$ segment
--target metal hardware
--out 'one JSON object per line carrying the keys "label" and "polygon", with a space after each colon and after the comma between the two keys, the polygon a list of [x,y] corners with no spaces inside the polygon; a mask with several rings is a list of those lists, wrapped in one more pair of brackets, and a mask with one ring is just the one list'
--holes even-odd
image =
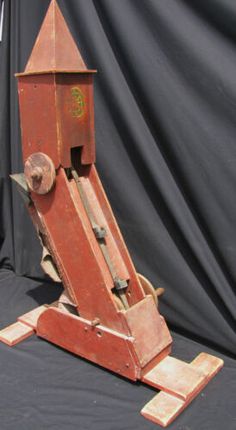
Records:
{"label": "metal hardware", "polygon": [[114,280],[114,284],[117,291],[122,290],[126,288],[127,288],[128,284],[126,280],[123,280],[119,278],[115,278]]}
{"label": "metal hardware", "polygon": [[128,284],[127,280],[120,279],[117,275],[116,270],[113,264],[111,259],[104,239],[106,235],[106,231],[104,227],[98,226],[94,218],[93,212],[90,206],[89,202],[81,184],[78,174],[75,169],[71,169],[72,176],[75,181],[82,201],[93,230],[98,241],[98,243],[102,252],[114,282],[114,286],[123,304],[125,309],[128,309],[129,307],[128,301],[124,292],[124,289],[127,288]]}
{"label": "metal hardware", "polygon": [[56,174],[54,165],[52,160],[46,154],[38,152],[39,153],[34,153],[28,157],[25,164],[24,172],[27,184],[30,190],[38,194],[43,195],[48,193],[53,188],[55,181]]}
{"label": "metal hardware", "polygon": [[98,226],[94,226],[93,229],[95,236],[98,239],[104,239],[106,235],[106,229],[103,227],[101,227],[97,225]]}
{"label": "metal hardware", "polygon": [[91,326],[94,327],[100,324],[100,319],[99,318],[95,318],[95,319],[91,321]]}

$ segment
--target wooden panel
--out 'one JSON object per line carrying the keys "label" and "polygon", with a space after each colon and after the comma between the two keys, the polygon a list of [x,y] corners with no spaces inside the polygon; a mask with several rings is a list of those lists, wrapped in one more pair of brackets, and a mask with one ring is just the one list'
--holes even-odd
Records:
{"label": "wooden panel", "polygon": [[26,67],[25,72],[28,73],[42,72],[46,70],[65,70],[69,71],[79,69],[86,70],[86,66],[76,45],[58,5],[56,1],[51,1],[36,41]]}
{"label": "wooden panel", "polygon": [[102,208],[97,198],[96,194],[88,177],[82,177],[80,178],[82,186],[87,198],[93,213],[94,217],[96,221],[99,226],[105,227],[106,231],[106,235],[105,239],[108,251],[113,265],[116,270],[118,276],[122,279],[129,279],[129,273],[125,265],[120,253],[119,249],[111,232],[110,227],[105,216],[107,207]]}
{"label": "wooden panel", "polygon": [[93,76],[90,74],[56,74],[56,96],[57,116],[61,146],[61,165],[64,167],[71,167],[70,148],[83,146],[81,160],[82,164],[90,164],[95,162],[94,118],[93,97]]}
{"label": "wooden panel", "polygon": [[127,297],[130,305],[134,304],[145,297],[143,290],[137,276],[137,274],[125,243],[113,213],[111,207],[104,190],[99,178],[97,171],[94,165],[90,169],[89,179],[99,202],[101,207],[103,208],[103,213],[106,218],[108,224],[113,237],[115,241],[123,260],[129,274],[130,282],[127,291]]}
{"label": "wooden panel", "polygon": [[40,317],[38,321],[37,331],[37,335],[73,353],[89,360],[130,379],[136,380],[138,376],[138,369],[129,349],[132,349],[133,339],[108,329],[101,325],[93,327],[89,321],[55,308],[48,308]]}
{"label": "wooden panel", "polygon": [[24,162],[32,153],[39,152],[44,152],[51,158],[56,168],[60,163],[60,143],[58,139],[56,114],[55,85],[55,77],[51,74],[45,75],[38,75],[19,77],[18,91],[20,108],[21,130],[22,140],[23,158]]}
{"label": "wooden panel", "polygon": [[134,347],[141,367],[143,367],[166,348],[166,347],[172,343],[172,339],[169,332],[164,319],[160,315],[157,310],[152,297],[149,296],[130,308],[123,314],[130,331],[131,335],[135,338]]}
{"label": "wooden panel", "polygon": [[89,319],[99,318],[102,324],[122,332],[128,333],[127,327],[123,323],[115,305],[111,291],[113,287],[113,282],[98,244],[96,240],[75,184],[68,182],[64,170],[60,169],[57,176],[56,186],[49,194],[42,196],[32,193],[32,197],[36,208],[40,215],[40,221],[42,226],[45,230],[50,246],[50,250],[62,276],[62,280],[64,284],[69,290],[72,298],[78,305],[79,312],[82,317]]}

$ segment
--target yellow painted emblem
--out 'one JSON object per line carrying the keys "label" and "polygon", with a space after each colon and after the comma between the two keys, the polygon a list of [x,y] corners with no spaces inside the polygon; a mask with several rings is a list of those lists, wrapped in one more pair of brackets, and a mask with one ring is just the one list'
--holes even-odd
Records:
{"label": "yellow painted emblem", "polygon": [[84,115],[85,111],[85,105],[84,96],[80,88],[78,87],[73,87],[72,89],[71,87],[71,92],[72,100],[73,100],[71,112],[72,112],[72,116],[76,118],[80,118]]}

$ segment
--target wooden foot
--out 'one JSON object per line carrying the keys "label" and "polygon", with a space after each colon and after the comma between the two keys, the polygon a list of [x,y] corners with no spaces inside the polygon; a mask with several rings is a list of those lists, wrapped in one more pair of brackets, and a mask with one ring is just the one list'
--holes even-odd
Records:
{"label": "wooden foot", "polygon": [[9,346],[13,346],[27,338],[33,334],[34,334],[34,330],[30,327],[20,322],[17,322],[13,324],[0,331],[0,341],[1,341]]}
{"label": "wooden foot", "polygon": [[22,322],[23,323],[34,329],[36,329],[39,316],[47,309],[47,306],[45,305],[41,305],[43,306],[40,306],[19,317],[18,316],[18,321]]}
{"label": "wooden foot", "polygon": [[47,305],[42,305],[23,315],[19,317],[17,322],[7,327],[0,331],[0,341],[8,345],[9,346],[13,346],[17,344],[34,334],[37,326],[37,322],[40,315],[47,309]]}
{"label": "wooden foot", "polygon": [[143,377],[143,382],[162,390],[148,403],[144,407],[141,412],[144,417],[164,427],[170,424],[188,405],[199,393],[223,366],[223,360],[202,352],[189,364],[188,364],[169,356],[163,360]]}

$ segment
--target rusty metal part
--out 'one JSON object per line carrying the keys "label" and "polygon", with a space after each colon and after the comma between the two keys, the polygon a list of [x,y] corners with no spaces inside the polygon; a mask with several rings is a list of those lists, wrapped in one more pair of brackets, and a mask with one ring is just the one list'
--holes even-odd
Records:
{"label": "rusty metal part", "polygon": [[117,293],[125,309],[128,309],[129,308],[129,304],[125,293],[124,289],[121,289],[117,291]]}
{"label": "rusty metal part", "polygon": [[113,298],[117,306],[118,310],[124,310],[125,308],[124,304],[123,303],[119,297],[114,293],[113,294]]}
{"label": "rusty metal part", "polygon": [[55,168],[53,163],[51,159],[46,154],[39,152],[38,153],[34,153],[28,157],[25,163],[24,172],[27,184],[30,190],[38,194],[42,195],[46,194],[51,191],[54,185],[56,176]]}
{"label": "rusty metal part", "polygon": [[111,258],[108,251],[105,240],[106,232],[105,228],[97,225],[94,215],[84,191],[78,175],[75,169],[71,169],[71,173],[74,180],[76,184],[82,201],[88,217],[90,221],[92,228],[101,250],[108,267],[113,279],[115,289],[117,290],[117,293],[125,309],[129,309],[129,304],[124,291],[128,285],[127,280],[123,280],[118,276],[115,268]]}

